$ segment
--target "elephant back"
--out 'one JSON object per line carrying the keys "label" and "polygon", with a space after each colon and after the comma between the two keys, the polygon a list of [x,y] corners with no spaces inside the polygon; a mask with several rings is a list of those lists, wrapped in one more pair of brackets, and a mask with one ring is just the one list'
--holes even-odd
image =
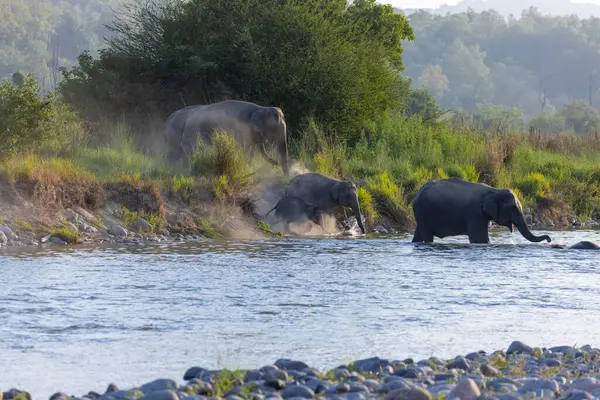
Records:
{"label": "elephant back", "polygon": [[286,194],[289,196],[294,196],[323,210],[327,210],[337,206],[335,205],[331,195],[333,189],[339,181],[321,174],[315,173],[308,173],[295,176],[289,183],[286,189]]}

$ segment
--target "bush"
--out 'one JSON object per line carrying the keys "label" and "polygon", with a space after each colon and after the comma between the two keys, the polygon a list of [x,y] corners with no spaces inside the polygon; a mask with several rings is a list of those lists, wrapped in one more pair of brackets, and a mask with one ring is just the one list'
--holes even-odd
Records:
{"label": "bush", "polygon": [[83,130],[79,118],[64,104],[54,99],[51,93],[41,98],[39,85],[32,75],[24,76],[24,78],[20,85],[4,80],[0,83],[0,142],[0,156],[5,158],[25,151],[32,152],[44,149],[52,149],[56,151],[72,150],[75,146],[80,144],[83,137]]}
{"label": "bush", "polygon": [[357,190],[358,198],[361,211],[365,218],[369,220],[372,220],[378,216],[374,203],[372,194],[364,187],[358,187]]}
{"label": "bush", "polygon": [[410,217],[410,213],[403,190],[391,180],[387,171],[385,171],[374,177],[367,178],[367,185],[375,200],[377,212],[382,215],[405,227]]}
{"label": "bush", "polygon": [[549,180],[542,174],[538,172],[531,172],[522,178],[518,178],[513,185],[519,190],[520,190],[525,198],[529,197],[533,199],[538,200],[544,197],[549,197],[551,189],[551,184]]}

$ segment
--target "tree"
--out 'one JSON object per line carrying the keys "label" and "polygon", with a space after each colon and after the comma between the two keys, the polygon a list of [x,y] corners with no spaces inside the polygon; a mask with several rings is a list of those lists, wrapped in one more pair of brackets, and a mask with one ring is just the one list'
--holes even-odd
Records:
{"label": "tree", "polygon": [[433,96],[425,89],[418,89],[414,90],[411,90],[407,100],[406,113],[409,115],[420,115],[425,120],[438,117],[441,113],[441,111]]}
{"label": "tree", "polygon": [[573,129],[577,133],[583,133],[597,131],[600,127],[600,113],[586,102],[581,100],[578,100],[565,104],[564,107],[558,112],[565,120],[566,127]]}
{"label": "tree", "polygon": [[420,85],[436,96],[442,97],[448,89],[449,85],[448,79],[439,65],[428,65],[423,71],[419,77],[419,81]]}

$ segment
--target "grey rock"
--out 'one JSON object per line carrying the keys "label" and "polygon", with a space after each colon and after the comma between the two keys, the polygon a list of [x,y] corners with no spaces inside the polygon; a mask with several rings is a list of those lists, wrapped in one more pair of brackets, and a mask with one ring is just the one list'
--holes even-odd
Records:
{"label": "grey rock", "polygon": [[336,380],[345,379],[349,377],[350,377],[350,372],[345,368],[337,368],[335,369],[334,370],[334,376]]}
{"label": "grey rock", "polygon": [[464,370],[468,370],[470,366],[468,361],[464,358],[465,357],[460,356],[456,358],[456,359],[449,363],[447,367],[450,369],[451,368],[461,369]]}
{"label": "grey rock", "polygon": [[509,354],[523,354],[523,353],[532,355],[533,351],[532,347],[529,346],[520,341],[513,341],[508,348],[506,353]]}
{"label": "grey rock", "polygon": [[349,392],[369,392],[369,388],[365,385],[361,383],[352,383],[349,388]]}
{"label": "grey rock", "polygon": [[451,380],[455,380],[457,376],[455,375],[457,374],[447,373],[439,373],[434,376],[434,381],[437,382],[442,381],[446,382]]}
{"label": "grey rock", "polygon": [[309,368],[304,368],[302,371],[304,374],[310,377],[318,377],[321,375],[319,371],[315,368],[307,367]]}
{"label": "grey rock", "polygon": [[570,346],[557,346],[549,348],[550,351],[554,353],[570,353],[576,350],[574,347]]}
{"label": "grey rock", "polygon": [[245,380],[245,382],[250,382],[257,381],[261,379],[263,374],[260,371],[256,370],[250,370],[246,371]]}
{"label": "grey rock", "polygon": [[119,390],[114,392],[113,392],[105,394],[106,395],[101,396],[99,400],[109,399],[128,400],[135,400],[142,395],[141,392],[140,392],[133,390]]}
{"label": "grey rock", "polygon": [[67,400],[69,399],[69,395],[66,395],[68,394],[61,392],[59,392],[52,395],[49,400]]}
{"label": "grey rock", "polygon": [[300,385],[287,385],[283,392],[283,399],[287,399],[295,397],[308,398],[312,398],[314,395],[314,391],[304,385],[298,384]]}
{"label": "grey rock", "polygon": [[288,379],[288,373],[285,371],[277,369],[271,369],[264,373],[265,377],[265,379],[270,378],[279,379],[285,381],[289,380]]}
{"label": "grey rock", "polygon": [[153,230],[153,226],[143,218],[138,218],[132,225],[133,229],[138,232],[150,232]]}
{"label": "grey rock", "polygon": [[245,399],[241,397],[236,395],[228,395],[230,396],[226,396],[226,400],[243,400]]}
{"label": "grey rock", "polygon": [[381,393],[388,393],[402,389],[408,389],[412,387],[411,383],[405,379],[394,379],[383,385],[378,391]]}
{"label": "grey rock", "polygon": [[169,390],[155,390],[157,391],[152,391],[140,398],[139,400],[179,400],[179,398],[177,394],[173,391]]}
{"label": "grey rock", "polygon": [[450,399],[454,397],[462,400],[474,400],[481,395],[481,392],[475,381],[469,378],[467,378],[459,381],[449,394]]}
{"label": "grey rock", "polygon": [[562,366],[562,362],[558,359],[554,358],[547,358],[540,361],[540,364],[544,365],[548,367],[560,367]]}
{"label": "grey rock", "polygon": [[0,246],[2,245],[6,245],[8,241],[8,239],[4,232],[0,231]]}
{"label": "grey rock", "polygon": [[367,398],[367,393],[361,392],[350,392],[342,395],[342,399],[349,400],[366,400]]}
{"label": "grey rock", "polygon": [[188,381],[195,378],[199,378],[205,370],[204,368],[200,367],[190,367],[184,374],[183,380]]}
{"label": "grey rock", "polygon": [[78,233],[79,231],[78,227],[73,224],[74,223],[68,222],[65,226],[67,229],[73,233]]}
{"label": "grey rock", "polygon": [[357,371],[361,371],[372,372],[377,373],[388,368],[385,367],[391,366],[389,361],[385,359],[381,359],[378,357],[373,357],[366,359],[359,360],[355,360],[353,364]]}
{"label": "grey rock", "polygon": [[524,392],[531,391],[539,391],[545,389],[549,390],[555,393],[559,392],[560,389],[558,384],[555,380],[543,379],[527,379],[522,382],[523,384],[520,390]]}
{"label": "grey rock", "polygon": [[577,390],[571,390],[565,394],[561,399],[566,400],[590,400],[594,399],[594,396],[590,393],[585,391]]}
{"label": "grey rock", "polygon": [[80,215],[71,209],[70,208],[66,208],[63,212],[64,216],[67,221],[76,223],[79,221],[80,217]]}
{"label": "grey rock", "polygon": [[6,226],[0,226],[0,231],[4,233],[8,240],[13,241],[18,239],[18,236],[12,231],[10,227]]}
{"label": "grey rock", "polygon": [[110,383],[107,388],[105,392],[106,393],[111,393],[119,391],[119,389],[117,385],[113,383]]}
{"label": "grey rock", "polygon": [[25,239],[24,242],[25,245],[30,246],[38,246],[39,244],[39,242],[34,239]]}
{"label": "grey rock", "polygon": [[289,359],[279,359],[273,364],[276,366],[281,369],[292,370],[301,371],[309,367],[307,364],[301,361],[297,361]]}
{"label": "grey rock", "polygon": [[90,225],[85,225],[84,229],[83,230],[85,233],[92,234],[97,232],[97,228],[94,227]]}
{"label": "grey rock", "polygon": [[170,379],[157,379],[153,381],[145,384],[140,387],[140,389],[145,395],[156,391],[160,391],[177,390],[178,386],[174,380]]}
{"label": "grey rock", "polygon": [[62,239],[59,237],[55,236],[51,236],[49,241],[54,244],[61,245],[67,245],[67,242]]}
{"label": "grey rock", "polygon": [[346,393],[350,391],[350,385],[346,383],[342,382],[343,383],[339,383],[335,388],[335,392],[338,393]]}
{"label": "grey rock", "polygon": [[113,225],[108,229],[108,233],[115,236],[123,236],[121,237],[127,236],[128,233],[126,229],[119,225]]}
{"label": "grey rock", "polygon": [[325,384],[321,379],[314,378],[312,379],[308,379],[305,383],[305,385],[316,393],[320,393],[324,391],[326,389],[326,385]]}
{"label": "grey rock", "polygon": [[456,385],[450,384],[439,383],[430,386],[427,388],[430,393],[435,396],[436,396],[441,393],[448,395],[450,392],[455,386]]}
{"label": "grey rock", "polygon": [[488,364],[483,364],[480,366],[480,370],[483,375],[487,377],[496,377],[499,375],[499,371],[497,369],[492,366]]}
{"label": "grey rock", "polygon": [[402,389],[391,392],[387,394],[384,398],[386,400],[432,400],[433,398],[430,392],[423,388],[411,388],[407,389]]}
{"label": "grey rock", "polygon": [[286,382],[284,380],[278,379],[271,375],[270,375],[265,378],[264,385],[266,387],[272,388],[277,390],[281,390],[282,389],[286,386]]}

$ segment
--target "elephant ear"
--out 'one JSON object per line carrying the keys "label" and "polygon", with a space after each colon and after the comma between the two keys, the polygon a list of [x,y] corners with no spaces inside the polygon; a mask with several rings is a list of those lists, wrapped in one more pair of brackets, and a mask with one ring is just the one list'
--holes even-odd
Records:
{"label": "elephant ear", "polygon": [[487,196],[484,200],[483,206],[482,207],[484,212],[489,215],[492,220],[496,221],[498,217],[499,211],[498,209],[499,207],[494,197],[495,196]]}

